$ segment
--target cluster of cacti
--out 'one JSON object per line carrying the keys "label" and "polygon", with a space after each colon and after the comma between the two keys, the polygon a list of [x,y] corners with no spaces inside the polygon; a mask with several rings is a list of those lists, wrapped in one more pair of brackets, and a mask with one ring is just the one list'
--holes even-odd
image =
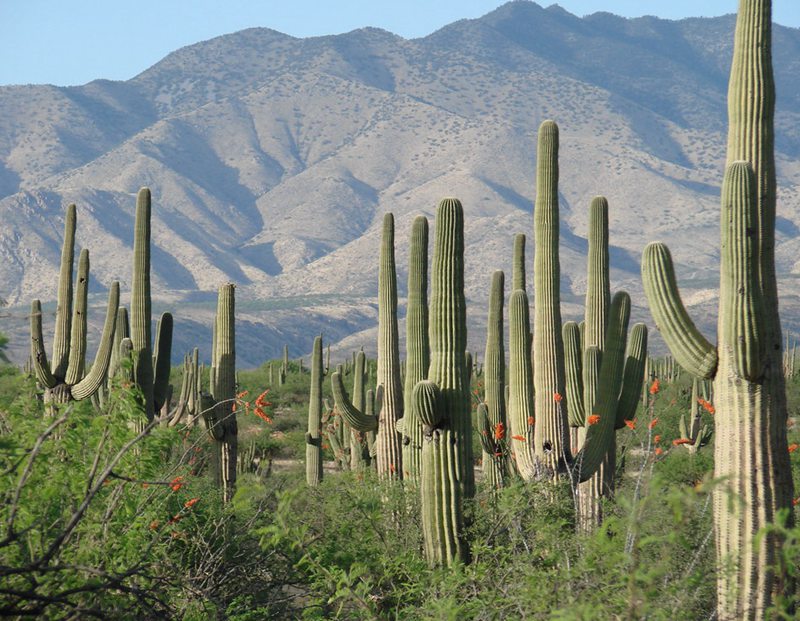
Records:
{"label": "cluster of cacti", "polygon": [[85,248],[80,253],[77,276],[77,286],[73,302],[73,267],[76,221],[76,205],[70,205],[67,210],[61,259],[54,339],[52,357],[48,363],[43,341],[41,304],[39,300],[32,301],[30,322],[31,338],[31,360],[36,378],[46,392],[44,398],[47,411],[52,414],[58,405],[74,400],[83,400],[97,393],[105,379],[112,353],[119,298],[119,283],[113,282],[109,290],[107,311],[102,335],[94,362],[89,373],[85,375],[85,358],[87,343],[87,305],[89,270],[89,252]]}
{"label": "cluster of cacti", "polygon": [[714,505],[718,582],[718,619],[766,619],[768,609],[793,588],[785,566],[781,562],[781,539],[777,531],[762,531],[777,518],[779,511],[786,510],[791,524],[793,489],[786,430],[787,416],[774,255],[776,188],[774,158],[774,88],[771,59],[771,3],[767,0],[740,0],[728,94],[729,125],[727,163],[721,195],[721,256],[717,346],[712,345],[694,326],[678,294],[670,253],[662,243],[652,243],[644,251],[641,270],[652,315],[679,364],[695,376],[714,379],[715,417],[715,477],[724,482],[714,491]]}
{"label": "cluster of cacti", "polygon": [[201,406],[206,428],[214,443],[214,466],[216,479],[223,492],[223,499],[227,502],[232,498],[236,482],[237,462],[238,430],[235,405],[236,392],[235,365],[235,306],[234,285],[229,283],[219,287],[216,314],[213,333],[211,366],[210,371],[210,394],[205,393],[201,394]]}

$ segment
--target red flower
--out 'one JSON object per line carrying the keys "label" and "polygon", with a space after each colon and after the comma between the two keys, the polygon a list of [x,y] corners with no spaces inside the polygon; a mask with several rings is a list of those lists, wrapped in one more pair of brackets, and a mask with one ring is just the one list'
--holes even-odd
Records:
{"label": "red flower", "polygon": [[693,443],[690,439],[682,438],[681,439],[677,439],[673,440],[672,445],[677,446],[687,444],[693,444]]}
{"label": "red flower", "polygon": [[631,430],[635,430],[636,424],[636,420],[634,419],[632,420],[624,420],[624,424]]}
{"label": "red flower", "polygon": [[534,426],[535,421],[533,416],[529,416],[527,420],[529,426]]}
{"label": "red flower", "polygon": [[596,414],[593,414],[588,417],[587,422],[589,425],[593,425],[598,423],[600,420],[600,416]]}
{"label": "red flower", "polygon": [[704,399],[700,398],[696,399],[700,405],[707,411],[711,414],[714,415],[715,413],[715,409],[713,405],[709,402]]}
{"label": "red flower", "polygon": [[238,399],[242,399],[245,396],[249,394],[249,392],[248,390],[244,390],[236,395],[237,400]]}
{"label": "red flower", "polygon": [[660,434],[656,434],[654,437],[654,443],[659,443],[661,439],[661,435]]}
{"label": "red flower", "polygon": [[655,455],[660,455],[663,453],[663,449],[661,447],[657,447],[655,450]]}
{"label": "red flower", "polygon": [[177,476],[170,482],[170,486],[173,491],[178,491],[185,483],[183,482],[184,476]]}
{"label": "red flower", "polygon": [[394,464],[390,462],[389,467],[390,471],[393,475],[396,471],[396,468]]}
{"label": "red flower", "polygon": [[186,508],[190,508],[199,501],[199,498],[192,498],[184,503],[184,507]]}
{"label": "red flower", "polygon": [[798,506],[796,505],[800,504],[800,497],[794,498],[792,502],[793,506]]}
{"label": "red flower", "polygon": [[789,445],[788,449],[789,453],[792,453],[796,451],[800,445],[797,444],[799,443],[794,443],[790,445]]}
{"label": "red flower", "polygon": [[554,392],[553,398],[555,402],[559,403],[561,402],[563,398],[561,394],[557,392],[555,394]]}
{"label": "red flower", "polygon": [[518,435],[513,435],[512,438],[513,439],[520,441],[526,441],[526,438],[522,436]]}
{"label": "red flower", "polygon": [[160,523],[159,520],[155,519],[149,525],[150,530],[155,530],[159,527]]}
{"label": "red flower", "polygon": [[648,427],[651,431],[657,423],[659,418],[655,417],[650,422]]}
{"label": "red flower", "polygon": [[656,378],[653,382],[649,390],[650,394],[654,395],[658,393],[660,388],[660,383],[658,378]]}
{"label": "red flower", "polygon": [[505,425],[501,422],[495,425],[494,432],[494,440],[500,440],[504,439],[505,435]]}

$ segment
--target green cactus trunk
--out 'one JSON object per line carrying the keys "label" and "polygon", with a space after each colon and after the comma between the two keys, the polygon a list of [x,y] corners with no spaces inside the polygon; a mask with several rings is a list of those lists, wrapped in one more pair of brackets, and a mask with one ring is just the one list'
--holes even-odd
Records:
{"label": "green cactus trunk", "polygon": [[[351,468],[355,470],[362,469],[368,466],[370,461],[369,451],[365,434],[347,425],[346,426],[350,433],[350,450]],[[362,412],[365,412],[365,398],[366,400],[365,387],[366,374],[365,367],[365,355],[363,351],[359,351],[356,356],[354,367],[353,390],[353,407]]]}
{"label": "green cactus trunk", "polygon": [[466,312],[463,277],[463,209],[458,199],[442,199],[437,209],[432,275],[430,319],[431,359],[428,379],[417,384],[414,391],[414,405],[420,416],[424,431],[421,492],[423,533],[427,560],[433,565],[448,565],[468,557],[463,535],[462,496],[472,494],[475,479],[467,480],[466,465],[472,478],[470,401],[464,359],[466,348]]}
{"label": "green cactus trunk", "polygon": [[377,381],[379,392],[382,388],[381,410],[378,414],[379,422],[376,441],[377,465],[378,475],[385,478],[402,479],[402,443],[400,434],[396,430],[397,420],[402,417],[403,408],[400,375],[399,344],[397,314],[397,287],[394,254],[394,218],[390,212],[384,215],[379,272],[379,315],[378,366]]}
{"label": "green cactus trunk", "polygon": [[222,490],[224,503],[232,499],[235,490],[237,466],[238,428],[234,406],[236,393],[235,366],[235,302],[234,285],[229,283],[219,287],[212,356],[211,379],[211,401],[203,408],[207,427],[211,436],[215,441],[216,481]]}
{"label": "green cactus trunk", "polygon": [[[504,273],[499,270],[494,272],[491,284],[487,330],[487,337],[484,361],[484,400],[488,422],[488,434],[493,434],[495,429],[506,429],[507,423],[505,403],[505,355],[503,337]],[[503,451],[493,449],[488,451],[483,449],[482,464],[484,479],[491,489],[504,487],[508,468],[505,462],[507,457]]]}
{"label": "green cactus trunk", "polygon": [[427,378],[430,359],[427,289],[428,221],[424,216],[417,216],[412,225],[409,255],[408,286],[408,298],[406,318],[406,369],[404,381],[404,398],[405,410],[403,418],[403,477],[418,482],[421,471],[422,427],[418,414],[414,412],[411,398],[414,386],[420,381]]}
{"label": "green cactus trunk", "polygon": [[535,454],[549,477],[555,478],[568,453],[570,442],[566,409],[557,400],[565,395],[565,381],[564,352],[560,306],[559,228],[558,209],[558,128],[553,121],[543,121],[538,133],[536,200],[534,210],[535,255],[534,260],[534,290],[536,295],[534,317],[533,344],[536,425],[534,434]]}
{"label": "green cactus trunk", "polygon": [[[530,334],[529,302],[526,292],[520,288],[512,292],[509,301],[509,388],[508,417],[510,425],[511,445],[518,473],[524,481],[532,481],[541,475],[540,463],[535,454],[534,442],[536,425],[534,418],[534,391],[529,342]],[[495,440],[502,434],[495,432]]]}
{"label": "green cactus trunk", "polygon": [[308,416],[308,427],[306,435],[306,481],[309,486],[317,486],[321,482],[323,475],[321,430],[322,420],[322,384],[323,380],[322,355],[322,336],[317,336],[314,341],[311,362],[311,379]]}

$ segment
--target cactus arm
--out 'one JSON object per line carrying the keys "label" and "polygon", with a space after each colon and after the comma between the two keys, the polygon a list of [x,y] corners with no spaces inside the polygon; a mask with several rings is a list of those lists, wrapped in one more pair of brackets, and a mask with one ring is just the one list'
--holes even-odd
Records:
{"label": "cactus arm", "polygon": [[74,252],[76,221],[76,206],[72,203],[67,209],[61,258],[55,327],[51,363],[52,375],[56,378],[62,379],[66,376],[69,360],[69,354],[72,314],[73,282],[72,277],[74,257]]}
{"label": "cactus arm", "polygon": [[580,342],[580,330],[577,323],[571,321],[565,323],[563,327],[564,351],[566,379],[566,399],[569,423],[571,427],[583,427],[585,419],[585,411],[583,397],[583,375]]}
{"label": "cactus arm", "polygon": [[71,329],[68,364],[64,380],[66,384],[72,386],[82,379],[85,368],[85,359],[87,344],[87,321],[89,266],[89,253],[88,249],[83,249],[79,257],[75,298],[73,305],[73,315]]}
{"label": "cactus arm", "polygon": [[509,393],[508,419],[510,424],[511,446],[516,458],[516,465],[520,475],[526,481],[534,479],[538,473],[533,443],[536,424],[529,424],[534,417],[534,391],[529,344],[530,325],[528,296],[524,290],[518,289],[511,293],[509,301]]}
{"label": "cactus arm", "polygon": [[645,292],[655,323],[678,363],[691,374],[701,378],[710,378],[714,376],[718,361],[717,350],[699,331],[690,318],[681,300],[677,287],[671,255],[667,247],[660,242],[652,242],[645,248],[642,260],[642,276]]}
{"label": "cactus arm", "polygon": [[38,382],[46,388],[53,388],[58,382],[51,373],[43,343],[42,322],[42,313],[40,301],[38,299],[32,301],[31,308],[30,324],[31,340],[31,352],[30,356],[35,374]]}
{"label": "cactus arm", "polygon": [[74,399],[81,400],[90,396],[98,390],[107,374],[113,346],[119,300],[119,283],[114,281],[109,290],[107,309],[104,325],[98,349],[95,356],[94,362],[88,374],[71,388],[71,392]]}
{"label": "cactus arm", "polygon": [[164,403],[169,383],[171,368],[171,357],[173,326],[173,318],[170,313],[164,312],[158,322],[154,350],[154,384],[153,391],[154,411],[159,412]]}
{"label": "cactus arm", "polygon": [[616,419],[616,411],[622,382],[628,324],[630,313],[630,299],[627,293],[619,292],[613,298],[609,312],[609,318],[606,334],[605,350],[603,351],[598,384],[597,403],[593,414],[600,416],[596,423],[588,425],[585,443],[574,460],[579,482],[590,479],[600,467],[614,438]]}
{"label": "cactus arm", "polygon": [[629,340],[623,375],[623,383],[617,410],[616,430],[625,426],[624,420],[633,420],[639,403],[644,377],[645,366],[647,355],[648,333],[646,324],[638,323],[633,326]]}
{"label": "cactus arm", "polygon": [[342,417],[352,429],[361,432],[376,431],[378,428],[378,419],[374,416],[368,416],[353,407],[341,378],[341,373],[337,371],[331,375],[331,383],[332,391],[336,408],[340,413]]}

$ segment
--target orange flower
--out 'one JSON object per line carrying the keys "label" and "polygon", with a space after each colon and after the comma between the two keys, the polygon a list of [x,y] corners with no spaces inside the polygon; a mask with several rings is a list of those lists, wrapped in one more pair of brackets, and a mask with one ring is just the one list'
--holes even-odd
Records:
{"label": "orange flower", "polygon": [[636,424],[636,420],[634,419],[632,420],[624,420],[624,424],[631,430],[635,430]]}
{"label": "orange flower", "polygon": [[693,444],[693,443],[690,439],[682,438],[681,439],[677,439],[673,440],[672,445],[677,446],[687,444]]}
{"label": "orange flower", "polygon": [[715,409],[713,405],[709,402],[704,399],[700,398],[697,399],[698,403],[707,411],[711,414],[714,415],[715,413]]}
{"label": "orange flower", "polygon": [[171,519],[167,522],[171,524],[176,523],[179,521],[180,521],[181,517],[179,514],[177,514],[170,518]]}
{"label": "orange flower", "polygon": [[654,427],[658,422],[658,418],[656,417],[650,421],[650,422],[648,427],[651,431]]}
{"label": "orange flower", "polygon": [[534,426],[535,422],[535,420],[533,416],[529,416],[527,420],[529,426]]}
{"label": "orange flower", "polygon": [[500,457],[502,456],[502,452],[495,452],[494,455],[496,457]]}
{"label": "orange flower", "polygon": [[600,420],[600,416],[596,414],[592,414],[587,418],[587,422],[589,425],[593,425],[597,424]]}
{"label": "orange flower", "polygon": [[660,383],[658,378],[656,378],[653,382],[649,390],[650,394],[654,395],[658,393],[660,388]]}
{"label": "orange flower", "polygon": [[159,520],[155,519],[149,525],[150,530],[155,530],[159,527],[160,523]]}
{"label": "orange flower", "polygon": [[389,467],[390,471],[393,475],[396,471],[396,468],[394,464],[390,462]]}
{"label": "orange flower", "polygon": [[244,390],[236,395],[237,400],[238,399],[241,399],[250,393],[249,392],[248,390]]}
{"label": "orange flower", "polygon": [[520,435],[513,435],[512,438],[513,439],[520,441],[526,441],[526,438]]}
{"label": "orange flower", "polygon": [[186,508],[190,508],[199,501],[199,498],[192,498],[184,503],[184,507]]}
{"label": "orange flower", "polygon": [[789,453],[792,453],[796,451],[800,446],[798,443],[794,443],[788,446]]}
{"label": "orange flower", "polygon": [[261,409],[262,408],[258,406],[253,409],[254,414],[263,420],[268,423],[272,423],[272,419]]}
{"label": "orange flower", "polygon": [[793,506],[798,506],[796,505],[800,504],[800,497],[794,498],[792,502]]}
{"label": "orange flower", "polygon": [[270,389],[266,389],[257,397],[255,401],[255,405],[259,407],[267,407],[272,405],[271,403],[266,401],[265,398]]}
{"label": "orange flower", "polygon": [[553,394],[553,397],[555,402],[559,403],[561,402],[563,398],[561,394],[557,392]]}
{"label": "orange flower", "polygon": [[494,433],[494,440],[502,440],[505,436],[505,429],[504,424],[502,422],[495,424]]}
{"label": "orange flower", "polygon": [[661,439],[661,435],[660,434],[656,434],[654,437],[654,443],[659,443]]}
{"label": "orange flower", "polygon": [[176,476],[170,483],[170,484],[172,491],[178,491],[184,484],[183,479],[185,478],[182,476]]}
{"label": "orange flower", "polygon": [[655,455],[660,455],[663,453],[663,449],[661,447],[657,447],[655,450]]}

